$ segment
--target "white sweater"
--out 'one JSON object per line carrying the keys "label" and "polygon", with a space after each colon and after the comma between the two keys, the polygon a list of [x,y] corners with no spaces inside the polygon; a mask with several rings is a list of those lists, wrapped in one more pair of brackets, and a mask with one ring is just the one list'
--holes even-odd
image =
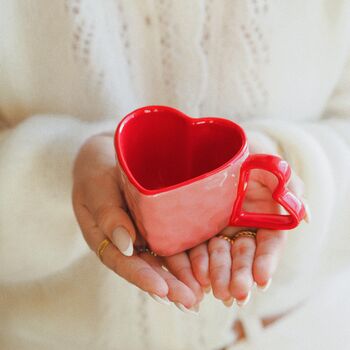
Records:
{"label": "white sweater", "polygon": [[71,208],[72,164],[80,146],[89,135],[106,130],[112,130],[126,113],[140,106],[152,104],[170,105],[192,116],[221,116],[237,121],[248,129],[251,143],[270,138],[274,143],[265,151],[282,152],[305,182],[306,195],[313,214],[313,221],[290,232],[286,249],[268,294],[256,294],[248,307],[241,312],[241,317],[257,318],[285,310],[304,300],[329,278],[350,264],[350,63],[350,2],[329,0],[268,1],[180,0],[56,0],[46,1],[0,0],[0,308],[0,348],[6,350],[48,349],[137,350],[217,349],[232,341],[231,325],[238,313],[236,308],[228,309],[211,296],[206,298],[199,317],[188,316],[173,308],[158,305],[144,293],[107,270],[88,248],[79,230]]}

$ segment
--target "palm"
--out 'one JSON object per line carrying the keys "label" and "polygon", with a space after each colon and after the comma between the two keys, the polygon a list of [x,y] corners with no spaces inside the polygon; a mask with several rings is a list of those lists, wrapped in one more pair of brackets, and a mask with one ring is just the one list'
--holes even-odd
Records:
{"label": "palm", "polygon": [[263,173],[257,173],[257,175],[249,181],[249,185],[247,189],[245,201],[243,207],[247,212],[278,213],[279,205],[273,200],[271,192],[274,186],[275,188],[274,179]]}
{"label": "palm", "polygon": [[[211,284],[215,296],[223,301],[233,299],[244,300],[249,294],[254,282],[261,286],[267,284],[276,268],[286,237],[285,233],[281,231],[262,229],[258,229],[256,240],[246,237],[238,238],[232,246],[225,240],[215,237],[207,242],[190,250],[189,254],[194,274],[203,287]],[[271,194],[277,183],[275,177],[263,171],[254,171],[251,175],[242,209],[247,212],[278,213],[280,209],[279,204],[274,201]],[[226,228],[220,233],[227,236],[231,236],[244,228],[231,226]],[[295,189],[301,180],[295,177],[291,182],[291,187]]]}

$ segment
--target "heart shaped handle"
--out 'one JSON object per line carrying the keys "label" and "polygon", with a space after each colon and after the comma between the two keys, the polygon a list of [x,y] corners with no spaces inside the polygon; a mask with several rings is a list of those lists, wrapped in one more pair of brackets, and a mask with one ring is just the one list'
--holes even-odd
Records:
{"label": "heart shaped handle", "polygon": [[[292,192],[288,190],[286,186],[291,174],[291,169],[287,162],[276,156],[261,154],[253,154],[248,157],[241,166],[239,183],[237,190],[237,197],[233,209],[230,221],[230,225],[237,226],[286,230],[296,227],[305,216],[305,208],[301,200],[295,196]],[[242,208],[248,184],[250,171],[254,169],[260,169],[268,171],[275,175],[278,180],[278,184],[271,197],[284,208],[289,213],[288,215],[280,214],[258,213],[245,212]]]}

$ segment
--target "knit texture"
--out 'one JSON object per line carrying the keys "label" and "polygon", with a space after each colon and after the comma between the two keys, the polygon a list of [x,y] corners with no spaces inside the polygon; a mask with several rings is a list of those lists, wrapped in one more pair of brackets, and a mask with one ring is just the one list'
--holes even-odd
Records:
{"label": "knit texture", "polygon": [[94,0],[12,1],[0,0],[0,126],[0,348],[8,350],[47,349],[168,349],[219,349],[235,340],[231,328],[238,310],[226,308],[211,296],[207,296],[197,318],[183,314],[175,308],[158,305],[145,294],[107,270],[89,250],[77,226],[71,206],[72,166],[80,146],[91,134],[113,129],[125,114],[143,105],[160,104],[170,105],[192,116],[219,116],[240,122],[247,130],[252,149],[263,148],[268,152],[284,155],[305,183],[306,196],[312,211],[313,221],[308,226],[303,224],[288,234],[288,243],[269,293],[254,295],[249,305],[242,311],[247,319],[284,311],[313,295],[317,287],[350,263],[349,245],[350,147],[350,68],[349,59],[350,39],[349,2],[328,0],[276,2],[265,0],[234,1],[108,0],[98,3]]}

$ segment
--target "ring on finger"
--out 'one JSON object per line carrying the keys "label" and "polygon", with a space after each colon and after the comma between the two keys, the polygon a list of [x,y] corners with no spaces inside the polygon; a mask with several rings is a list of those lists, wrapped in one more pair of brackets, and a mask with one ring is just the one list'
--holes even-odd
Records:
{"label": "ring on finger", "polygon": [[233,244],[236,239],[243,237],[249,237],[255,239],[256,239],[257,232],[253,230],[242,230],[237,232],[231,236],[227,236],[220,234],[216,236],[219,238],[221,238],[226,240],[232,244]]}
{"label": "ring on finger", "polygon": [[218,235],[217,236],[217,237],[223,239],[227,241],[231,244],[233,244],[233,240],[228,236],[227,236],[220,234]]}
{"label": "ring on finger", "polygon": [[106,238],[107,239],[102,240],[99,245],[96,251],[96,253],[99,258],[101,262],[103,262],[102,257],[103,257],[103,253],[107,246],[109,245],[110,241],[110,240]]}

